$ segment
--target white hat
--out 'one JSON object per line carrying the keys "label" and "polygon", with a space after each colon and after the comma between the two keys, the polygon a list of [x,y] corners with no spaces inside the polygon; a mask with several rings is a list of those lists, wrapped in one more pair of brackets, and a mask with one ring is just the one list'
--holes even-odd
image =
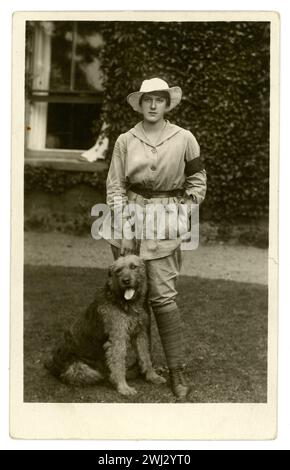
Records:
{"label": "white hat", "polygon": [[169,88],[168,84],[163,80],[159,78],[154,78],[143,81],[141,86],[140,91],[131,93],[127,97],[127,101],[132,107],[136,111],[142,113],[141,107],[139,103],[142,94],[160,91],[166,91],[170,96],[170,105],[167,111],[169,111],[179,104],[182,96],[182,92],[181,88],[177,86]]}

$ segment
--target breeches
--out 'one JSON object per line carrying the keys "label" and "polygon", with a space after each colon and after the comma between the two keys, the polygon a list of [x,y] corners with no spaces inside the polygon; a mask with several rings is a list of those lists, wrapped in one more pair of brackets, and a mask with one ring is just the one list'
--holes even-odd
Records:
{"label": "breeches", "polygon": [[150,260],[146,260],[146,265],[148,288],[148,300],[153,308],[158,307],[169,306],[171,303],[174,308],[177,294],[177,289],[176,291],[178,277],[181,267],[181,252],[179,247],[174,252],[167,256],[162,258]]}

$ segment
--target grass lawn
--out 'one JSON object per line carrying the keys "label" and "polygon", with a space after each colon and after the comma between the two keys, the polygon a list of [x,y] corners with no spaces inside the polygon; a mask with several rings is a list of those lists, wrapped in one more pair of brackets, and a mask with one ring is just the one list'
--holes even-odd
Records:
{"label": "grass lawn", "polygon": [[[254,403],[267,401],[267,287],[262,285],[219,280],[212,280],[183,276],[179,279],[179,295],[178,302],[184,316],[188,365],[187,370],[188,377],[193,386],[187,402],[200,403]],[[175,399],[167,385],[154,386],[139,379],[130,381],[139,390],[136,396],[124,399],[108,384],[83,388],[66,386],[50,375],[43,365],[47,352],[62,334],[63,329],[68,326],[76,315],[86,308],[93,298],[95,289],[103,285],[107,276],[106,271],[100,269],[41,266],[25,266],[24,327],[24,402],[77,402],[174,403]],[[166,366],[155,323],[153,329],[153,358],[155,366],[162,368]],[[167,372],[164,368],[164,376],[167,377]]]}

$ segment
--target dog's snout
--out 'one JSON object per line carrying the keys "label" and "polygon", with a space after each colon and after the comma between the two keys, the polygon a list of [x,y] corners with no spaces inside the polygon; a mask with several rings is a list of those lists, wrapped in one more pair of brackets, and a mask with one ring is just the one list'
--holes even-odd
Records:
{"label": "dog's snout", "polygon": [[120,274],[121,281],[125,283],[129,283],[131,280],[131,274],[129,270],[130,269],[126,269],[124,267]]}
{"label": "dog's snout", "polygon": [[131,288],[137,289],[140,282],[140,276],[141,272],[140,270],[140,266],[132,255],[130,256],[120,257],[115,263],[113,273],[122,290],[126,289]]}

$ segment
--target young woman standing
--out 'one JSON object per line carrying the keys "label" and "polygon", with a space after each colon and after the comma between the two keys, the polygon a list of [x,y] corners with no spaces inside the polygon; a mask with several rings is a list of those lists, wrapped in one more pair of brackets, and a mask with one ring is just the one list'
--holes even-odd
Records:
{"label": "young woman standing", "polygon": [[[120,135],[116,141],[107,179],[107,203],[112,209],[118,205],[123,208],[131,201],[144,208],[147,204],[161,204],[165,207],[171,204],[200,204],[204,199],[206,191],[206,174],[197,141],[191,132],[169,122],[164,115],[180,103],[182,95],[181,87],[169,87],[165,81],[157,77],[143,82],[139,91],[128,94],[127,101],[132,108],[143,116],[142,120],[126,133]],[[109,240],[112,246],[114,257],[138,252],[146,262],[148,285],[148,297],[155,316],[169,371],[172,390],[178,399],[185,399],[190,389],[184,375],[185,355],[182,320],[176,301],[176,283],[181,267],[180,237],[135,240],[125,236],[121,240],[113,239]]]}

